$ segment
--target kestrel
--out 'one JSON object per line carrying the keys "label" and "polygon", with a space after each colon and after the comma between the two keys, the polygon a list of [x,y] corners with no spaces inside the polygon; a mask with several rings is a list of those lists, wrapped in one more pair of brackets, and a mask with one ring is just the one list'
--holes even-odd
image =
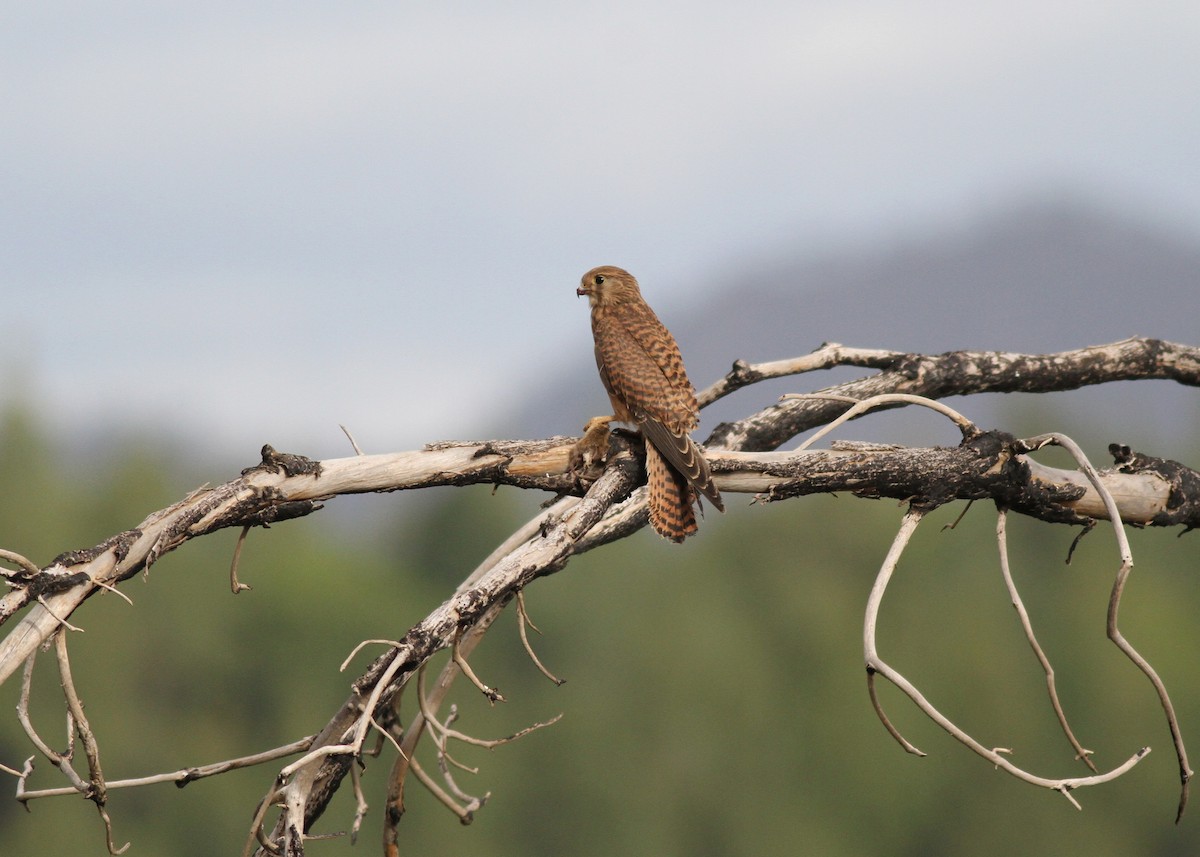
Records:
{"label": "kestrel", "polygon": [[618,420],[636,425],[645,439],[650,521],[657,533],[677,543],[698,530],[693,506],[703,494],[718,510],[725,511],[719,492],[713,483],[707,461],[688,433],[698,425],[698,405],[675,339],[643,299],[636,279],[625,270],[605,265],[585,273],[576,295],[588,295],[597,366]]}

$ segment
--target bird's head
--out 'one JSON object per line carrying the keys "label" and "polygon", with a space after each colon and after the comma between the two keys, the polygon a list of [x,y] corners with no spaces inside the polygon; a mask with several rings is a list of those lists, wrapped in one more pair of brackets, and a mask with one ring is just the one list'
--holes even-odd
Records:
{"label": "bird's head", "polygon": [[640,299],[640,290],[636,279],[625,270],[612,266],[602,266],[593,269],[584,275],[577,291],[578,296],[588,295],[590,307],[608,306]]}

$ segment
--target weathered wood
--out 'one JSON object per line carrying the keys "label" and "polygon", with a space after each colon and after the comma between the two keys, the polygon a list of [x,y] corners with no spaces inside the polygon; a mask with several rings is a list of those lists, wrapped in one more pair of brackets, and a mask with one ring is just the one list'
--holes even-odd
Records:
{"label": "weathered wood", "polygon": [[[187,541],[227,527],[262,526],[317,512],[325,501],[338,495],[478,484],[504,485],[581,498],[564,500],[533,529],[511,544],[369,666],[353,684],[353,692],[313,741],[311,752],[340,745],[370,707],[379,715],[429,657],[493,615],[526,584],[563,568],[573,555],[626,536],[646,524],[643,476],[636,444],[616,432],[607,467],[599,474],[571,472],[571,452],[577,439],[447,441],[413,451],[317,461],[263,447],[261,462],[225,484],[203,488],[94,547],[63,553],[39,572],[26,561],[6,576],[10,591],[0,598],[0,625],[29,608],[0,643],[0,683],[6,680],[91,594],[120,584]],[[838,365],[855,365],[879,370],[875,375],[830,387],[808,398],[792,398],[713,431],[707,453],[716,484],[723,493],[753,493],[766,503],[812,493],[845,492],[864,497],[892,497],[925,509],[956,500],[991,500],[1005,508],[1047,521],[1088,526],[1111,513],[1084,472],[1040,466],[1028,453],[1033,446],[1000,431],[980,431],[967,423],[962,444],[952,447],[911,448],[845,443],[794,453],[773,450],[798,433],[833,420],[853,401],[885,393],[912,393],[932,398],[995,391],[1047,392],[1118,380],[1165,378],[1200,386],[1200,349],[1151,339],[1135,339],[1053,355],[968,352],[924,356],[830,345],[806,357],[753,366],[739,362],[726,377],[699,395],[706,404],[758,380]],[[1115,444],[1110,449],[1119,466],[1098,476],[1124,522],[1154,526],[1200,527],[1200,474],[1179,462],[1152,458]],[[309,761],[279,781],[293,810],[281,820],[277,835],[292,821],[307,828],[323,811],[355,758],[341,750]]]}

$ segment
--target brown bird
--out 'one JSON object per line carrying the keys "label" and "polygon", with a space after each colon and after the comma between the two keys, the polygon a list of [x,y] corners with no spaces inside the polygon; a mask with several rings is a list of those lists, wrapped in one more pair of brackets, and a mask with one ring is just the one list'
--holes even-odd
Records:
{"label": "brown bird", "polygon": [[725,511],[720,494],[712,480],[707,460],[688,434],[698,425],[698,404],[675,340],[642,297],[636,278],[621,268],[603,265],[586,273],[576,294],[589,296],[597,366],[618,420],[637,425],[645,439],[651,525],[663,536],[678,543],[697,530],[694,506],[704,494],[718,510]]}

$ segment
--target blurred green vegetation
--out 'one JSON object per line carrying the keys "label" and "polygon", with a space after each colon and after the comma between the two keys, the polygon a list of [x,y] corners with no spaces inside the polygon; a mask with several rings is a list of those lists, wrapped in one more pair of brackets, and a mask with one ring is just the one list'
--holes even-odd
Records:
{"label": "blurred green vegetation", "polygon": [[[526,593],[539,656],[568,683],[556,688],[536,671],[522,652],[513,615],[504,615],[472,659],[477,672],[510,700],[492,708],[464,682],[455,691],[462,731],[493,738],[563,711],[563,721],[491,752],[463,746],[455,755],[481,772],[456,776],[466,790],[493,795],[472,826],[464,828],[418,787],[410,787],[403,830],[406,853],[457,855],[1051,854],[1166,855],[1200,851],[1200,806],[1176,826],[1177,775],[1169,736],[1150,685],[1104,638],[1105,605],[1116,564],[1112,537],[1102,526],[1082,542],[1070,567],[1063,562],[1075,529],[1010,520],[1012,565],[1044,645],[1056,666],[1062,700],[1077,734],[1105,770],[1149,743],[1155,752],[1121,780],[1076,793],[1082,813],[1057,794],[1017,783],[940,732],[889,686],[881,693],[892,720],[929,757],[906,756],[878,724],[866,695],[860,649],[864,600],[904,510],[896,504],[822,495],[765,507],[730,497],[726,516],[709,515],[698,537],[675,547],[647,532],[580,557]],[[72,665],[111,779],[151,774],[255,752],[307,735],[322,726],[374,649],[341,675],[338,663],[363,638],[395,638],[426,613],[544,498],[483,487],[359,499],[395,510],[366,524],[338,500],[321,513],[250,534],[240,571],[253,590],[234,597],[227,588],[235,531],[190,542],[123,587],[134,605],[109,595],[93,598],[73,618]],[[883,607],[881,651],[944,711],[985,743],[1014,748],[1013,761],[1046,776],[1082,776],[1045,700],[1044,679],[1018,628],[997,567],[993,511],[979,503],[955,529],[941,529],[962,511],[958,504],[931,515],[905,556]],[[234,476],[141,439],[109,445],[81,463],[62,459],[33,415],[16,405],[0,416],[0,544],[44,563],[62,550],[94,544],[207,482]],[[1149,657],[1171,689],[1186,736],[1200,759],[1196,547],[1169,531],[1134,531],[1135,570],[1121,616],[1126,635]],[[132,840],[130,855],[237,853],[276,764],[193,783],[113,792],[110,805],[118,845]],[[35,801],[27,814],[14,800],[0,801],[0,855],[104,854],[102,827],[91,804],[76,797]],[[356,852],[345,839],[310,844],[310,854],[378,853],[379,819],[390,756],[368,762],[363,785],[371,808]],[[44,736],[61,746],[65,726],[52,655],[40,655],[33,715]],[[19,681],[0,687],[0,761],[17,769],[32,752],[13,715]],[[348,828],[354,810],[348,787],[320,823],[320,833]],[[30,786],[57,787],[64,780],[42,760]]]}

